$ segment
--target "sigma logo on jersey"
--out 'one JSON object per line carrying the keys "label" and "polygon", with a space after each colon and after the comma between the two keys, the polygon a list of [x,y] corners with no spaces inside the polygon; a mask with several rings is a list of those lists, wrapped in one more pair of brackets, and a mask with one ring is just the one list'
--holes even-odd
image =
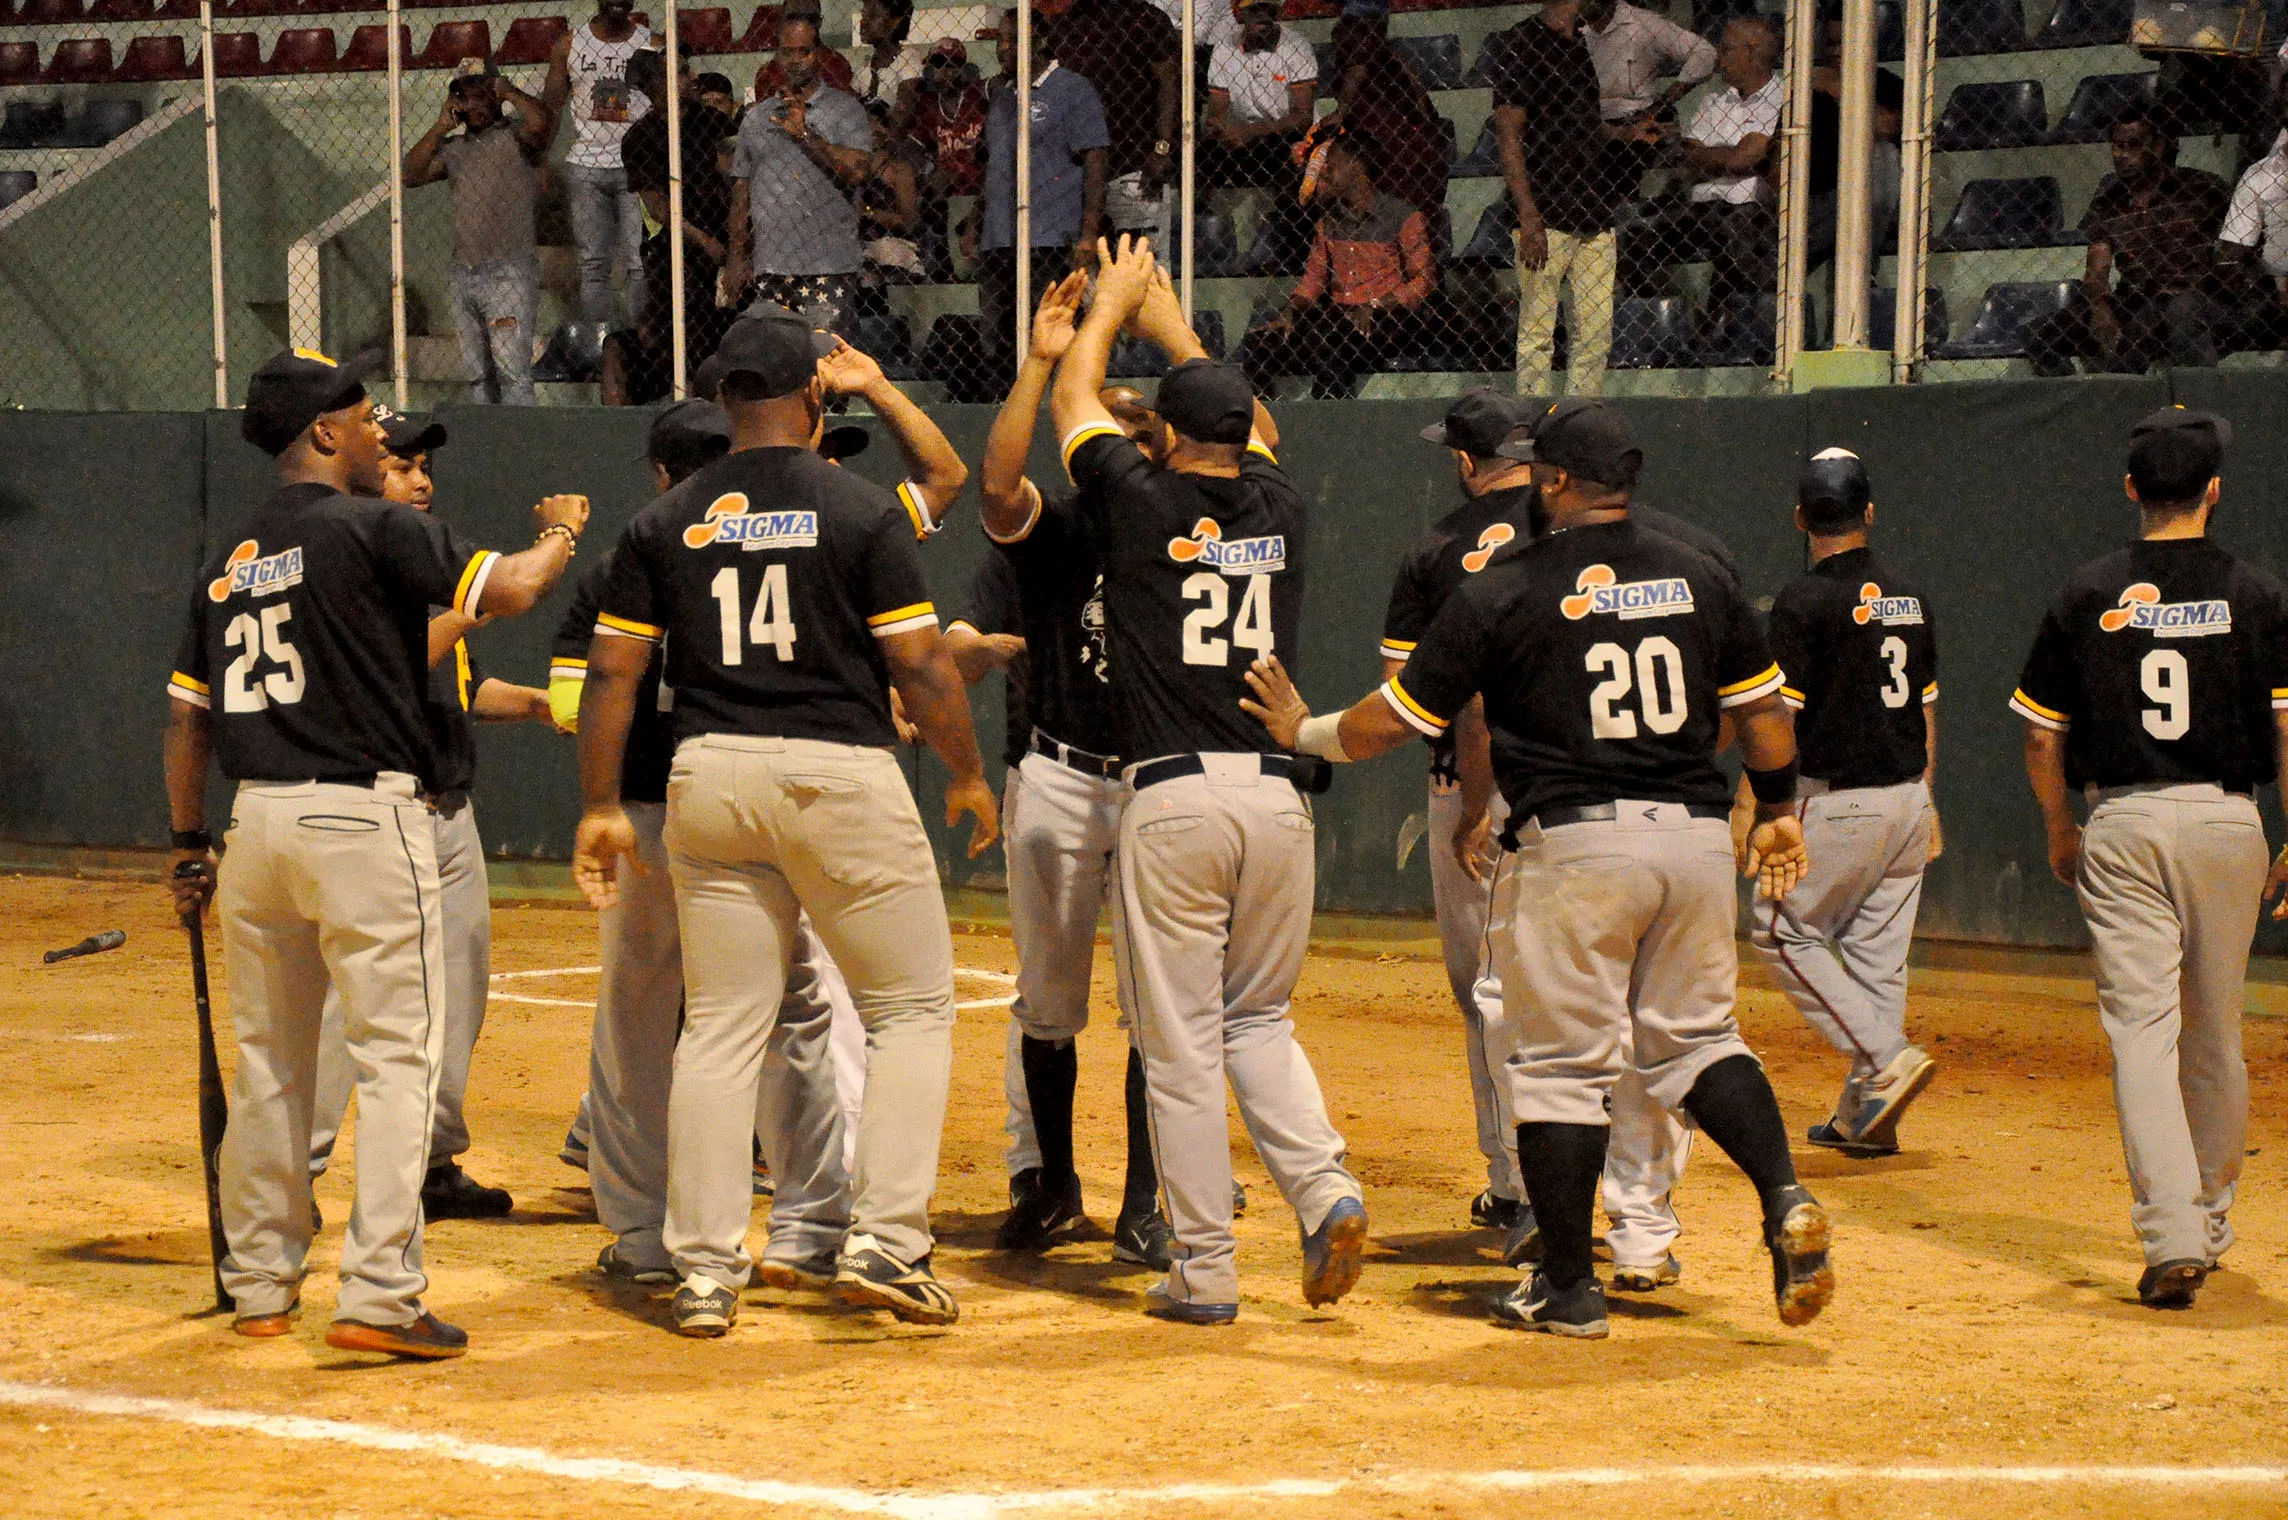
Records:
{"label": "sigma logo on jersey", "polygon": [[1695,610],[1691,585],[1683,576],[1633,582],[1619,582],[1614,571],[1608,565],[1596,564],[1581,569],[1576,580],[1576,593],[1561,599],[1560,610],[1568,620],[1577,620],[1593,614],[1611,614],[1624,621],[1689,614]]}
{"label": "sigma logo on jersey", "polygon": [[2216,599],[2163,604],[2157,586],[2141,582],[2125,588],[2116,607],[2100,613],[2100,628],[2108,633],[2132,629],[2146,631],[2159,638],[2201,637],[2231,633],[2231,603]]}
{"label": "sigma logo on jersey", "polygon": [[1177,563],[1197,563],[1231,577],[1285,570],[1285,542],[1283,534],[1223,541],[1221,528],[1213,519],[1199,518],[1189,537],[1170,539],[1167,553]]}
{"label": "sigma logo on jersey", "polygon": [[262,557],[256,540],[245,540],[237,546],[226,561],[224,574],[209,583],[208,594],[211,602],[222,603],[235,594],[272,595],[302,582],[304,568],[304,554],[301,546],[295,546],[272,555]]}
{"label": "sigma logo on jersey", "polygon": [[1463,556],[1461,563],[1465,573],[1475,574],[1486,568],[1499,548],[1515,540],[1516,532],[1513,526],[1505,522],[1497,522],[1486,527],[1478,537],[1477,548]]}
{"label": "sigma logo on jersey", "polygon": [[714,545],[736,545],[746,551],[816,546],[819,515],[813,510],[753,512],[746,494],[734,491],[718,498],[707,506],[703,520],[684,529],[683,540],[689,549],[702,549]]}
{"label": "sigma logo on jersey", "polygon": [[1924,622],[1922,606],[1918,597],[1903,595],[1884,596],[1878,584],[1870,581],[1862,584],[1859,594],[1859,603],[1852,611],[1853,622],[1863,626],[1871,622],[1884,626],[1919,625]]}

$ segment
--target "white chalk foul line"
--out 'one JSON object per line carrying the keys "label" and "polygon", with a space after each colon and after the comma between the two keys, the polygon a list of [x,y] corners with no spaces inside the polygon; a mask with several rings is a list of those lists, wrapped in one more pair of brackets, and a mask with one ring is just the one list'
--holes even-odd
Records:
{"label": "white chalk foul line", "polygon": [[283,1439],[420,1455],[574,1481],[707,1494],[770,1506],[803,1506],[910,1520],[984,1520],[1020,1512],[1147,1508],[1179,1503],[1228,1503],[1330,1498],[1352,1488],[1411,1493],[1469,1488],[1510,1491],[1651,1484],[1695,1485],[1778,1481],[1846,1484],[2154,1486],[2185,1489],[2288,1484],[2288,1466],[1875,1466],[1783,1463],[1590,1468],[1376,1476],[1352,1480],[1291,1479],[1249,1484],[1182,1483],[1163,1486],[937,1494],[891,1493],[730,1475],[619,1459],[564,1456],[544,1450],[353,1422],[217,1408],[178,1400],[98,1393],[59,1386],[0,1381],[0,1404],[175,1424],[198,1429],[243,1431]]}
{"label": "white chalk foul line", "polygon": [[[1007,993],[991,997],[956,1001],[957,1011],[1010,1006],[1015,998],[1013,975],[984,969],[956,968],[955,979],[970,978],[1013,989]],[[537,1006],[593,1009],[596,1005],[593,1000],[547,998],[495,990],[489,993],[489,1000]],[[584,966],[493,973],[490,979],[495,983],[508,980],[600,974],[601,966]]]}

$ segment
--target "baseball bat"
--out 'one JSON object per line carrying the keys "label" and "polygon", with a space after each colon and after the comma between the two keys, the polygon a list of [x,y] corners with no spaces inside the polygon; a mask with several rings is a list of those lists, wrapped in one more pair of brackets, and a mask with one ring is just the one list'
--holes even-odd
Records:
{"label": "baseball bat", "polygon": [[126,937],[124,930],[109,930],[86,938],[71,947],[46,951],[43,955],[43,964],[54,964],[68,959],[91,955],[117,948],[124,944]]}
{"label": "baseball bat", "polygon": [[[231,1312],[236,1304],[223,1285],[221,1265],[227,1250],[220,1210],[219,1152],[228,1118],[227,1099],[220,1075],[213,1026],[201,912],[196,907],[182,918],[188,934],[199,1047],[198,1104],[200,1143],[215,1304],[218,1311]],[[187,860],[177,867],[178,876],[195,874],[200,865]]]}

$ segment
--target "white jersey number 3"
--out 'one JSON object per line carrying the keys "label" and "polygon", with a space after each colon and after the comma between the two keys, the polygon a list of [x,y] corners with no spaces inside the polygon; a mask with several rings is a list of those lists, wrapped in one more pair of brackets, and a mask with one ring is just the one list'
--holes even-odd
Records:
{"label": "white jersey number 3", "polygon": [[2140,662],[2140,683],[2143,694],[2159,705],[2143,709],[2141,716],[2144,729],[2157,740],[2172,741],[2184,738],[2190,728],[2189,668],[2184,655],[2177,650],[2155,649],[2148,652]]}
{"label": "white jersey number 3", "polygon": [[[765,567],[758,599],[745,629],[746,640],[759,647],[769,645],[780,662],[791,662],[797,635],[792,618],[787,567],[783,562]],[[721,663],[728,668],[743,663],[738,575],[736,567],[723,567],[710,584],[710,591],[718,603],[722,646]]]}
{"label": "white jersey number 3", "polygon": [[1904,638],[1894,635],[1884,639],[1879,647],[1879,653],[1888,666],[1889,678],[1879,692],[1885,707],[1896,709],[1906,707],[1912,692],[1907,671],[1908,651]]}
{"label": "white jersey number 3", "polygon": [[1188,577],[1180,588],[1185,601],[1203,603],[1186,615],[1183,622],[1182,657],[1186,665],[1224,667],[1229,665],[1231,644],[1254,652],[1256,657],[1268,658],[1274,651],[1269,573],[1247,575],[1236,615],[1232,618],[1228,641],[1218,633],[1231,613],[1229,595],[1230,576],[1204,571]]}
{"label": "white jersey number 3", "polygon": [[1687,719],[1687,704],[1682,656],[1676,645],[1664,635],[1642,639],[1632,654],[1617,643],[1601,642],[1588,649],[1584,664],[1589,673],[1606,677],[1590,693],[1589,702],[1593,736],[1598,739],[1632,739],[1639,736],[1639,716],[1618,705],[1635,689],[1644,727],[1661,736],[1677,732]]}
{"label": "white jersey number 3", "polygon": [[[241,651],[226,669],[224,683],[224,712],[241,713],[262,711],[271,704],[290,705],[300,702],[305,690],[305,671],[300,655],[285,636],[285,625],[291,620],[292,606],[282,603],[234,617],[224,630],[224,645]],[[251,679],[254,668],[265,656],[280,668],[268,671],[257,682]]]}

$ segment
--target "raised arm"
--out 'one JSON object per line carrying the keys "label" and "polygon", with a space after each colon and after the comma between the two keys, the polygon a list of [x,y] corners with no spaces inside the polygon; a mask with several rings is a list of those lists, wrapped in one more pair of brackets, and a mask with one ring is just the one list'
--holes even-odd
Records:
{"label": "raised arm", "polygon": [[1052,419],[1061,441],[1086,424],[1118,425],[1099,399],[1114,339],[1143,302],[1155,265],[1149,246],[1123,234],[1116,250],[1098,241],[1099,274],[1096,299],[1056,371],[1051,392]]}
{"label": "raised arm", "polygon": [[568,33],[553,46],[540,100],[547,112],[548,132],[551,139],[564,117],[569,91],[568,63],[572,37]]}
{"label": "raised arm", "polygon": [[1039,490],[1024,474],[1041,407],[1058,362],[1072,345],[1080,301],[1088,283],[1086,273],[1074,270],[1044,293],[1034,318],[1027,355],[989,432],[979,472],[981,522],[989,536],[1007,542],[1027,532],[1039,502]]}
{"label": "raised arm", "polygon": [[902,454],[916,501],[918,532],[936,532],[967,481],[969,471],[950,442],[928,415],[887,378],[871,357],[843,342],[820,362],[820,375],[831,395],[861,396],[888,427]]}
{"label": "raised arm", "polygon": [[531,609],[552,588],[570,562],[578,536],[589,516],[589,502],[584,496],[556,494],[535,505],[534,515],[541,524],[540,536],[532,547],[518,553],[499,557],[486,577],[476,610],[487,616],[517,616]]}
{"label": "raised arm", "polygon": [[[1128,324],[1129,332],[1162,348],[1173,365],[1211,357],[1183,314],[1181,305],[1165,266],[1156,266],[1142,302]],[[1250,443],[1267,452],[1276,450],[1280,434],[1269,410],[1258,397],[1254,405],[1254,429]]]}
{"label": "raised arm", "polygon": [[500,100],[517,107],[516,133],[528,156],[536,159],[545,151],[554,133],[554,119],[545,102],[527,94],[503,78],[495,81]]}

